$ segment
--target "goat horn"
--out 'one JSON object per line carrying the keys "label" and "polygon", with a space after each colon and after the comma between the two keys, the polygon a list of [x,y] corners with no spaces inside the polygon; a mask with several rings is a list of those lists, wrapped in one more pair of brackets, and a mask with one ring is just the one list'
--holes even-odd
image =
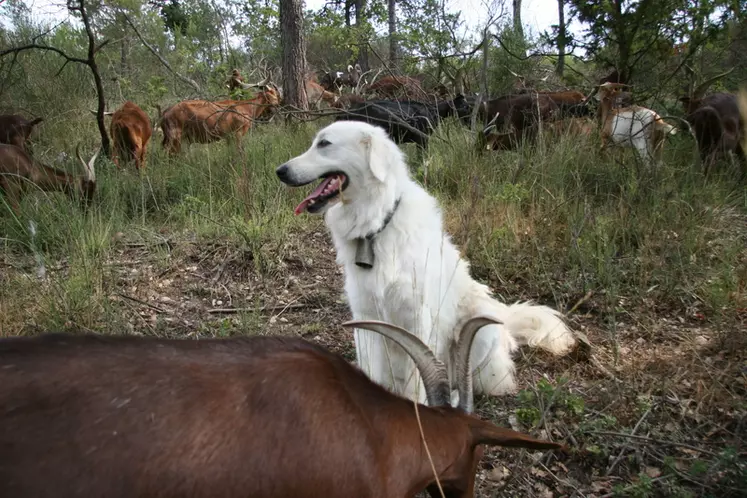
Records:
{"label": "goat horn", "polygon": [[733,71],[734,71],[735,67],[731,67],[733,68],[725,72],[719,74],[707,80],[700,84],[696,88],[693,92],[693,98],[700,99],[708,88],[716,81],[728,75]]}
{"label": "goat horn", "polygon": [[497,319],[486,316],[478,316],[467,321],[462,328],[460,334],[456,347],[456,382],[459,394],[459,408],[468,413],[472,413],[474,409],[474,397],[472,381],[472,373],[470,363],[470,356],[472,344],[477,333],[482,327],[493,324],[502,324],[503,322]]}
{"label": "goat horn", "polygon": [[85,175],[85,179],[90,182],[95,182],[95,173],[94,164],[97,157],[100,151],[100,148],[96,151],[92,158],[87,163],[82,157],[80,150],[80,143],[76,147],[76,155],[78,159],[84,167]]}
{"label": "goat horn", "polygon": [[261,82],[253,83],[240,83],[240,84],[243,89],[248,89],[252,88],[263,87],[267,85],[270,79],[270,77],[266,77],[265,79],[260,81]]}
{"label": "goat horn", "polygon": [[500,112],[496,112],[496,113],[492,120],[487,124],[485,129],[492,127],[496,127],[496,123],[499,116],[500,116]]}
{"label": "goat horn", "polygon": [[422,377],[429,406],[450,406],[450,388],[445,365],[435,357],[434,353],[418,338],[403,328],[387,323],[379,321],[365,321],[361,320],[343,323],[344,327],[364,329],[378,333],[394,341],[405,350],[415,363]]}

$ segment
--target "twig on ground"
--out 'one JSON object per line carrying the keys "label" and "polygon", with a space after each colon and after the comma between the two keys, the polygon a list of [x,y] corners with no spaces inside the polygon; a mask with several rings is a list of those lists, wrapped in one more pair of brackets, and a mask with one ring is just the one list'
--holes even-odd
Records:
{"label": "twig on ground", "polygon": [[662,440],[648,437],[614,432],[602,431],[585,431],[589,434],[602,435],[627,438],[636,439],[649,442],[665,445],[677,446],[695,451],[714,457],[718,456],[716,453],[694,446],[688,444]]}
{"label": "twig on ground", "polygon": [[147,302],[131,296],[121,293],[116,293],[115,295],[132,301],[138,303],[161,313],[169,313],[169,311],[163,308],[151,304]]}
{"label": "twig on ground", "polygon": [[218,308],[208,309],[206,313],[215,314],[233,314],[245,312],[254,312],[273,311],[280,308],[287,309],[304,309],[316,307],[316,304],[304,303],[299,303],[295,304],[285,305],[280,304],[268,305],[262,306],[258,308]]}
{"label": "twig on ground", "polygon": [[[622,459],[625,452],[629,449],[631,449],[630,445],[626,444],[620,451],[618,455],[606,471],[605,476],[609,476]],[[631,436],[635,434],[643,422],[651,412],[653,405],[651,405],[644,413],[633,428],[631,432]]]}

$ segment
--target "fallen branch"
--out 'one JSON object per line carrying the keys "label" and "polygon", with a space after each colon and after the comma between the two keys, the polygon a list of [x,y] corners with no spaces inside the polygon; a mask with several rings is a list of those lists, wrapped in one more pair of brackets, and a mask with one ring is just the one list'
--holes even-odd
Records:
{"label": "fallen branch", "polygon": [[296,304],[284,305],[281,304],[267,305],[256,308],[218,308],[208,309],[206,313],[215,314],[230,314],[272,311],[279,309],[287,310],[304,309],[319,307],[315,304],[300,303]]}
{"label": "fallen branch", "polygon": [[589,434],[602,435],[627,438],[640,440],[659,444],[680,447],[688,449],[714,457],[719,457],[716,453],[694,446],[688,444],[662,440],[638,435],[603,431],[584,431]]}
{"label": "fallen branch", "polygon": [[[622,459],[626,450],[630,449],[630,445],[625,445],[620,451],[618,455],[606,471],[605,476],[610,476],[612,472]],[[643,422],[651,412],[653,405],[648,407],[648,408],[633,428],[630,435],[633,436],[637,431]]]}
{"label": "fallen branch", "polygon": [[160,313],[168,313],[168,311],[164,309],[134,297],[121,293],[116,293],[115,295],[122,298],[132,301],[145,306],[151,309]]}

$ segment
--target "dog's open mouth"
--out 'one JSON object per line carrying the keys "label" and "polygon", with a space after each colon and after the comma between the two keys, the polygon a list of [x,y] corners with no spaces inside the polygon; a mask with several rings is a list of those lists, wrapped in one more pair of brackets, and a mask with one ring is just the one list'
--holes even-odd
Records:
{"label": "dog's open mouth", "polygon": [[311,213],[315,213],[319,211],[331,201],[339,197],[341,192],[348,186],[348,177],[342,173],[336,172],[322,176],[322,181],[295,209],[294,213],[297,215],[305,211]]}

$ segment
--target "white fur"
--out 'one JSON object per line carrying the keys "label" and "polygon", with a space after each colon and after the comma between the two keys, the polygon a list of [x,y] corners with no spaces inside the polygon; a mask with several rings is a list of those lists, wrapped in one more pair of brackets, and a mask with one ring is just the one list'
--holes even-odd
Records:
{"label": "white fur", "polygon": [[[488,287],[470,278],[469,266],[444,232],[441,211],[436,200],[411,179],[402,153],[381,128],[357,121],[344,121],[334,123],[319,131],[308,151],[286,163],[290,183],[299,184],[312,181],[329,172],[340,171],[349,177],[349,186],[342,194],[342,200],[327,208],[325,218],[337,251],[337,261],[344,267],[345,289],[354,320],[383,320],[403,327],[419,337],[448,365],[453,365],[450,356],[462,324],[471,317],[486,314],[503,321],[505,325],[484,327],[476,336],[471,355],[476,392],[496,395],[512,391],[515,387],[511,354],[521,344],[538,346],[557,354],[567,351],[574,343],[574,337],[557,312],[547,307],[523,303],[506,305],[493,298]],[[355,330],[355,339],[358,364],[373,380],[411,399],[425,400],[420,378],[412,361],[396,344],[373,332]],[[400,204],[390,223],[374,240],[375,262],[372,269],[362,269],[355,265],[356,239],[379,229],[398,197]],[[316,146],[323,139],[331,145]]]}
{"label": "white fur", "polygon": [[649,163],[656,155],[657,149],[663,145],[660,140],[657,140],[656,134],[661,128],[661,137],[675,133],[677,129],[662,121],[657,113],[649,109],[641,107],[621,109],[610,116],[610,140],[616,145],[635,148],[644,163]]}

